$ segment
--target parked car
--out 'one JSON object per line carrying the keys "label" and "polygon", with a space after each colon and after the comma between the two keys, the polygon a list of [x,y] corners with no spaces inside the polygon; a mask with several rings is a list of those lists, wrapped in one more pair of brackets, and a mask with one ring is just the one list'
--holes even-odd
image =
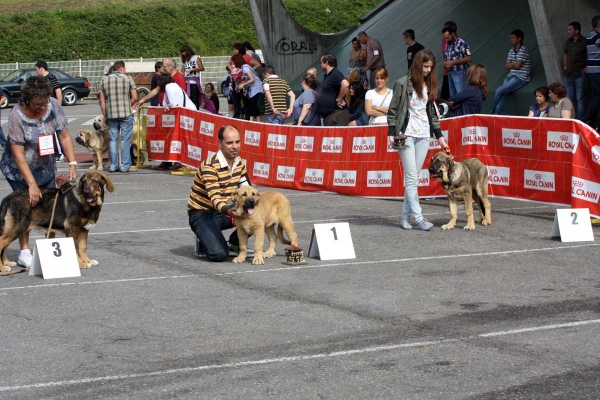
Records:
{"label": "parked car", "polygon": [[[55,75],[59,83],[62,90],[63,98],[62,105],[69,106],[76,104],[78,99],[88,97],[90,93],[90,85],[87,78],[83,77],[79,78],[75,78],[61,70],[50,68],[49,72]],[[36,69],[26,69],[22,70],[15,70],[0,80],[0,90],[2,90],[6,99],[0,106],[0,108],[6,108],[9,103],[16,103],[21,96],[20,85],[31,76],[36,75]]]}

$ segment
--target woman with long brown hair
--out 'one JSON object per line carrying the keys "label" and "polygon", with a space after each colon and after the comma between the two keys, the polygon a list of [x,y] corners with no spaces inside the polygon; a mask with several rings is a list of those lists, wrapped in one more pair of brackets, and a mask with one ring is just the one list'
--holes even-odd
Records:
{"label": "woman with long brown hair", "polygon": [[[412,213],[418,229],[428,231],[434,226],[422,216],[418,193],[418,177],[424,163],[429,147],[430,138],[435,136],[444,151],[449,152],[449,148],[440,128],[438,115],[435,102],[438,96],[437,89],[437,74],[434,54],[430,50],[424,49],[416,54],[408,74],[397,81],[394,86],[392,99],[387,115],[389,143],[398,148],[401,158],[404,174],[404,183],[405,189],[401,227],[405,229],[411,229],[412,225],[408,222]],[[405,135],[405,145],[399,145],[401,141],[399,135]]]}
{"label": "woman with long brown hair", "polygon": [[461,92],[450,97],[449,104],[456,109],[454,116],[457,116],[475,114],[480,114],[483,107],[483,104],[489,94],[489,90],[487,80],[487,73],[485,67],[480,64],[474,64],[467,71],[467,87]]}

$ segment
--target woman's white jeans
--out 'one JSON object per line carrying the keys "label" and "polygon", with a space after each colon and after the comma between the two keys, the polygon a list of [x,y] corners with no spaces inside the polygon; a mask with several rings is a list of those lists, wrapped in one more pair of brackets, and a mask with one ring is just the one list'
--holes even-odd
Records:
{"label": "woman's white jeans", "polygon": [[403,208],[403,219],[409,221],[411,211],[417,224],[423,220],[421,208],[419,203],[418,188],[418,182],[419,174],[423,166],[429,147],[430,137],[419,138],[408,136],[406,140],[406,147],[399,150],[403,167],[404,175],[404,182],[405,190]]}

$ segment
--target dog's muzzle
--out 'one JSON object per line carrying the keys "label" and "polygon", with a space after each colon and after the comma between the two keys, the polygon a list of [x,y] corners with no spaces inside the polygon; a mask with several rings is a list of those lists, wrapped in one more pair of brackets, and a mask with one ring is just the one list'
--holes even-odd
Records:
{"label": "dog's muzzle", "polygon": [[83,138],[82,140],[78,135],[75,139],[76,142],[81,145],[85,145],[84,144]]}
{"label": "dog's muzzle", "polygon": [[100,123],[96,122],[94,122],[93,125],[94,129],[98,131],[99,129],[100,131],[102,127]]}
{"label": "dog's muzzle", "polygon": [[442,176],[443,174],[443,172],[441,171],[436,171],[436,170],[432,164],[428,169],[431,174],[434,178],[438,178]]}
{"label": "dog's muzzle", "polygon": [[256,202],[254,198],[248,198],[245,202],[243,207],[244,211],[248,213],[250,215],[252,215],[254,211],[254,207],[256,206]]}

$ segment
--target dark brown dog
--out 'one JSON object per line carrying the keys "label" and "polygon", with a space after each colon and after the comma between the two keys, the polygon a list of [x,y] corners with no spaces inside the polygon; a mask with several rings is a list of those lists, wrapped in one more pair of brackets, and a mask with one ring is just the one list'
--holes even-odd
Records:
{"label": "dark brown dog", "polygon": [[[233,259],[233,263],[240,263],[245,261],[247,253],[248,235],[256,235],[253,264],[264,264],[263,256],[269,258],[274,256],[277,239],[284,244],[298,246],[298,240],[292,220],[289,200],[281,193],[274,191],[268,191],[260,193],[253,186],[245,186],[238,189],[232,196],[232,202],[237,205],[237,214],[234,218],[237,229],[237,233],[239,240],[239,255]],[[269,240],[269,249],[263,254],[263,245],[265,231]],[[283,231],[285,231],[290,239],[289,241],[284,238]],[[277,223],[277,235],[274,229]]]}
{"label": "dark brown dog", "polygon": [[32,229],[48,230],[56,192],[58,196],[52,227],[52,231],[64,232],[68,236],[74,239],[80,268],[88,268],[99,263],[87,257],[87,245],[88,231],[97,223],[103,202],[104,194],[104,186],[111,193],[114,189],[113,183],[104,173],[96,171],[88,171],[82,175],[76,187],[63,193],[60,189],[41,188],[42,198],[35,207],[31,206],[29,200],[29,192],[27,188],[14,191],[3,199],[0,205],[0,254],[1,258],[0,273],[9,273],[16,263],[8,261],[6,251],[9,244],[26,232]]}
{"label": "dark brown dog", "polygon": [[477,222],[481,222],[484,225],[491,225],[491,205],[488,199],[488,174],[486,166],[477,159],[473,158],[468,159],[463,162],[455,162],[454,159],[443,152],[438,152],[432,158],[429,170],[433,177],[437,178],[441,183],[447,194],[448,199],[451,219],[447,224],[442,226],[442,229],[449,230],[454,228],[457,218],[457,201],[464,201],[467,223],[464,230],[474,230],[475,226],[473,212],[472,199],[477,202],[480,212],[480,216]]}

